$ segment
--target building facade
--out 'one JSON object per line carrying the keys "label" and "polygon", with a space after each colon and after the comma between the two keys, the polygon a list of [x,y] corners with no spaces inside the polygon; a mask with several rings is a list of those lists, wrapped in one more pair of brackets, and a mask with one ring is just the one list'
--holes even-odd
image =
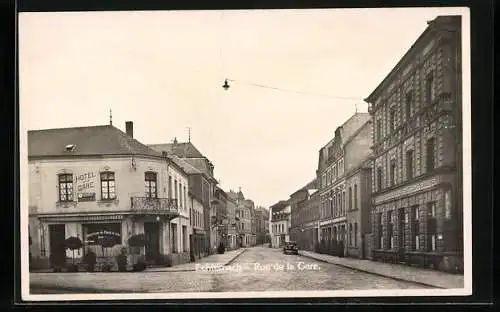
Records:
{"label": "building facade", "polygon": [[370,115],[367,113],[356,113],[344,123],[344,124],[336,129],[334,138],[330,142],[320,149],[317,176],[317,180],[319,184],[320,208],[320,241],[324,244],[328,245],[330,241],[341,242],[344,247],[344,254],[347,254],[347,233],[348,227],[346,199],[346,173],[358,167],[370,155],[371,139],[371,134]]}
{"label": "building facade", "polygon": [[228,244],[227,248],[230,249],[235,249],[239,247],[237,241],[237,222],[239,221],[236,217],[236,202],[228,193],[227,199],[227,203],[228,225]]}
{"label": "building facade", "polygon": [[[190,232],[189,212],[186,195],[188,184],[187,176],[181,168],[167,158],[142,144],[133,138],[133,127],[131,122],[126,123],[127,134],[111,125],[28,131],[29,199],[29,224],[32,244],[30,249],[34,267],[51,267],[51,260],[69,257],[69,251],[64,248],[64,240],[70,237],[78,237],[85,246],[75,252],[76,259],[81,259],[88,250],[93,250],[99,258],[115,256],[122,247],[128,247],[128,238],[135,234],[144,234],[147,242],[143,255],[148,263],[161,264],[171,260],[174,255],[189,253],[189,244],[186,239]],[[97,243],[105,236],[116,244],[103,254]]]}
{"label": "building facade", "polygon": [[372,213],[373,259],[434,267],[446,270],[463,271],[463,257],[462,154],[461,143],[462,126],[461,31],[461,16],[441,16],[428,23],[428,27],[390,73],[366,100],[374,122],[373,134],[374,140],[373,144],[374,158],[372,169],[373,208]]}
{"label": "building facade", "polygon": [[297,191],[290,196],[291,216],[290,236],[292,240],[297,242],[299,249],[314,251],[315,247],[318,242],[318,233],[319,227],[318,223],[319,219],[319,215],[317,189],[316,179]]}
{"label": "building facade", "polygon": [[348,222],[347,229],[347,256],[362,259],[367,259],[371,258],[370,249],[371,251],[371,224],[370,220],[371,214],[371,160],[369,157],[362,165],[349,171],[346,175],[347,203],[347,218]]}
{"label": "building facade", "polygon": [[214,176],[214,167],[210,160],[203,155],[191,142],[178,142],[175,138],[173,143],[161,144],[154,144],[148,145],[151,149],[172,157],[174,156],[182,160],[182,161],[189,166],[185,166],[189,173],[189,183],[191,193],[199,199],[204,208],[204,232],[205,254],[213,254],[216,250],[215,244],[217,231],[214,226],[214,221],[216,210],[212,203],[214,198],[215,188],[218,183]]}
{"label": "building facade", "polygon": [[200,200],[193,194],[189,192],[188,197],[191,203],[190,208],[192,232],[189,239],[191,248],[191,260],[195,261],[205,256],[205,240],[206,238],[204,228],[204,210],[203,205]]}
{"label": "building facade", "polygon": [[271,243],[273,248],[281,248],[284,243],[290,241],[290,236],[289,232],[291,223],[291,207],[288,199],[285,201],[281,201],[270,207],[271,221],[270,227],[271,231]]}
{"label": "building facade", "polygon": [[213,220],[213,225],[216,231],[215,234],[216,239],[215,244],[217,246],[222,243],[225,248],[227,247],[229,242],[228,237],[228,222],[229,224],[227,208],[228,203],[228,197],[226,193],[221,188],[217,186],[215,188],[214,201],[213,206],[216,209],[215,214],[215,220]]}

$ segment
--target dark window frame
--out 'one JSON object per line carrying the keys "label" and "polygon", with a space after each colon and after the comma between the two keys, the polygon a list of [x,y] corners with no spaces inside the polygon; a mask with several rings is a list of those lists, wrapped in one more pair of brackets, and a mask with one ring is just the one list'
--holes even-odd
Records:
{"label": "dark window frame", "polygon": [[[102,171],[104,172],[100,172],[101,192],[101,200],[105,201],[108,200],[113,200],[117,198],[116,191],[116,179],[115,172],[111,171]],[[112,187],[113,191],[109,191]],[[112,186],[110,185],[112,182]]]}
{"label": "dark window frame", "polygon": [[431,172],[435,170],[436,168],[435,156],[436,154],[436,141],[434,137],[431,137],[427,139],[426,144],[426,172]]}
{"label": "dark window frame", "polygon": [[[156,172],[150,171],[146,171],[145,174],[144,178],[146,190],[145,191],[145,196],[148,198],[158,198],[158,175]],[[154,187],[154,192],[152,191],[153,189]]]}
{"label": "dark window frame", "polygon": [[[58,196],[59,202],[73,202],[74,200],[74,187],[73,174],[71,173],[60,173],[62,174],[58,174]],[[63,192],[64,189],[64,194]],[[65,196],[64,198],[62,197]]]}

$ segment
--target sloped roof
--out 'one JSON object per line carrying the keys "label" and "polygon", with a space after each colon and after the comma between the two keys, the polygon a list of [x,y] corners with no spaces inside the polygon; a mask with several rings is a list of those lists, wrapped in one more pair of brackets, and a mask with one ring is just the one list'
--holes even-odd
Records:
{"label": "sloped roof", "polygon": [[201,174],[202,172],[192,166],[188,163],[186,162],[182,159],[174,155],[167,155],[167,157],[184,171],[185,173],[190,174]]}
{"label": "sloped roof", "polygon": [[[104,155],[142,155],[159,157],[161,154],[141,143],[112,125],[95,126],[64,128],[36,130],[32,130],[28,131],[28,157],[67,156]],[[69,145],[76,145],[72,151],[67,151],[65,147]]]}
{"label": "sloped roof", "polygon": [[183,158],[183,160],[204,173],[208,176],[211,177],[213,177],[213,175],[209,167],[208,168],[207,160],[204,158]]}
{"label": "sloped roof", "polygon": [[190,142],[185,142],[181,143],[154,144],[147,145],[151,148],[155,150],[160,152],[165,151],[169,154],[173,154],[181,158],[202,158],[205,156]]}

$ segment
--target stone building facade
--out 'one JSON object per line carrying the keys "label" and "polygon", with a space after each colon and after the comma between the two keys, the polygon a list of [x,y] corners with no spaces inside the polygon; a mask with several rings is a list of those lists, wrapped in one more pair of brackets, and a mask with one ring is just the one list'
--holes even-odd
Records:
{"label": "stone building facade", "polygon": [[336,129],[334,138],[328,143],[320,149],[317,173],[317,180],[319,184],[320,208],[320,241],[324,242],[333,241],[342,242],[344,246],[344,253],[347,253],[347,229],[348,225],[346,203],[346,173],[358,167],[370,155],[371,138],[370,115],[367,113],[356,113],[344,123],[344,124]]}
{"label": "stone building facade", "polygon": [[372,211],[373,259],[378,260],[419,265],[457,271],[463,270],[463,220],[462,193],[461,108],[462,104],[461,71],[461,16],[441,16],[429,22],[427,28],[389,74],[366,100],[369,104],[369,111],[373,118],[373,153],[372,173],[373,207]]}
{"label": "stone building facade", "polygon": [[317,189],[317,184],[315,179],[294,193],[290,195],[291,215],[291,219],[290,234],[291,240],[296,241],[300,249],[313,251],[318,241],[318,225],[319,215]]}

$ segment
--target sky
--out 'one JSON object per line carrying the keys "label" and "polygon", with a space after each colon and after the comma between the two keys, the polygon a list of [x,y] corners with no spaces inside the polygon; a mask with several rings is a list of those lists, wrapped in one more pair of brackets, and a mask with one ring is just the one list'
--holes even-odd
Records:
{"label": "sky", "polygon": [[[404,9],[282,10],[228,11],[174,11],[19,13],[19,94],[21,135],[25,137],[28,130],[109,124],[110,108],[112,112],[113,125],[125,131],[125,121],[134,121],[134,138],[145,144],[170,143],[175,137],[180,141],[188,141],[188,127],[191,128],[191,141],[215,166],[214,173],[224,190],[241,188],[245,196],[266,207],[282,200],[315,178],[319,149],[332,139],[336,129],[356,111],[367,112],[367,105],[363,101],[382,81],[427,26],[426,22],[438,16],[452,13],[449,8],[412,8]],[[231,80],[227,91],[221,87],[226,78]],[[286,92],[271,88],[292,90],[298,92]]]}

